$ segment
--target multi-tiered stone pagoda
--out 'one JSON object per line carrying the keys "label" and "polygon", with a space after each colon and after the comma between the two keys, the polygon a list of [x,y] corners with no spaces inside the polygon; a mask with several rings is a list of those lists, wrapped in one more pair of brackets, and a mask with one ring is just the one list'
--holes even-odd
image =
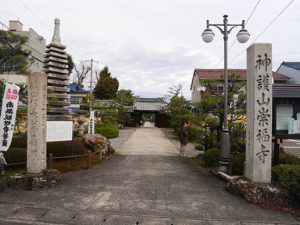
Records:
{"label": "multi-tiered stone pagoda", "polygon": [[70,98],[68,94],[69,90],[67,87],[69,85],[68,66],[67,54],[65,50],[66,46],[61,44],[60,33],[59,28],[60,20],[56,18],[55,21],[54,35],[50,44],[46,46],[47,48],[45,58],[45,62],[44,66],[48,79],[47,84],[49,89],[50,89],[54,92],[50,94],[52,100],[48,100],[48,103],[51,107],[47,114],[47,120],[72,120],[72,115],[71,117],[70,112],[66,107],[70,105],[69,98]]}

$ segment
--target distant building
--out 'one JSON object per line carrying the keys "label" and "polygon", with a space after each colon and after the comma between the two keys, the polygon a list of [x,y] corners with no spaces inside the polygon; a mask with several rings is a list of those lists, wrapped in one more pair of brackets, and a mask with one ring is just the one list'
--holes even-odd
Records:
{"label": "distant building", "polygon": [[[11,20],[10,22],[9,20],[9,30],[17,34],[28,37],[28,41],[26,43],[23,47],[24,49],[32,51],[31,52],[30,57],[34,58],[34,63],[30,65],[28,69],[32,71],[42,71],[43,69],[44,61],[44,57],[46,45],[46,40],[40,35],[31,28],[30,27],[28,31],[23,31],[23,24],[19,21],[15,20]],[[27,77],[26,75],[17,75],[13,74],[9,73],[11,74],[2,74],[1,73],[0,78],[12,83],[26,83]]]}
{"label": "distant building", "polygon": [[[192,94],[191,99],[192,103],[199,102],[200,102],[203,97],[209,90],[206,90],[205,87],[204,87],[200,85],[200,81],[206,79],[213,79],[218,81],[220,82],[216,84],[216,87],[217,91],[222,93],[223,91],[224,83],[224,79],[220,76],[225,73],[223,69],[195,69],[194,71],[192,80],[190,88]],[[290,78],[289,77],[276,72],[273,72],[273,79],[275,84],[283,84],[290,80]],[[245,69],[229,69],[227,74],[236,73],[234,74],[239,74],[241,75],[239,79],[241,81],[246,81],[247,79],[247,70]],[[240,91],[246,92],[246,87],[243,87]]]}
{"label": "distant building", "polygon": [[278,69],[277,68],[277,73],[279,73],[289,77],[291,78],[293,78],[286,83],[293,84],[300,84],[300,62],[282,62]]}
{"label": "distant building", "polygon": [[70,89],[69,96],[70,94],[70,101],[71,105],[68,107],[67,108],[72,110],[73,112],[79,110],[81,105],[87,102],[87,97],[90,92],[89,90],[80,90],[77,85],[78,84],[71,84],[66,87]]}

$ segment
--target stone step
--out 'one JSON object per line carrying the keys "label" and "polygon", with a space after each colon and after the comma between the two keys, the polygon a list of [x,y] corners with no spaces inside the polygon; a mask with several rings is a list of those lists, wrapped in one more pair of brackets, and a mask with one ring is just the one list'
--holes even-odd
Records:
{"label": "stone step", "polygon": [[44,64],[44,68],[47,68],[51,66],[59,69],[68,69],[68,65],[66,64],[55,62],[49,61]]}
{"label": "stone step", "polygon": [[68,99],[70,98],[70,95],[68,94],[54,93],[50,94],[47,96],[55,98]]}
{"label": "stone step", "polygon": [[68,60],[64,59],[62,59],[55,57],[50,56],[44,60],[44,63],[46,63],[50,61],[55,62],[66,64],[68,63]]}
{"label": "stone step", "polygon": [[57,53],[53,52],[50,52],[45,55],[46,61],[49,57],[53,56],[52,57],[63,59],[67,59],[67,55]]}
{"label": "stone step", "polygon": [[48,85],[49,84],[62,86],[66,86],[69,85],[69,81],[68,80],[66,81],[62,80],[58,80],[48,79],[47,83],[48,81]]}
{"label": "stone step", "polygon": [[49,80],[49,78],[52,79],[50,78],[54,79],[67,80],[69,80],[69,76],[68,75],[64,75],[58,74],[48,73],[47,75]]}
{"label": "stone step", "polygon": [[52,42],[52,43],[49,44],[45,47],[49,48],[53,47],[61,49],[66,49],[66,46],[64,45]]}
{"label": "stone step", "polygon": [[70,102],[62,101],[49,101],[48,104],[52,106],[70,106],[71,103]]}
{"label": "stone step", "polygon": [[46,88],[48,88],[54,91],[54,92],[58,92],[69,93],[70,91],[70,89],[65,87],[50,86],[48,83],[48,87]]}
{"label": "stone step", "polygon": [[65,108],[52,108],[47,112],[52,113],[66,114],[70,114],[70,110]]}
{"label": "stone step", "polygon": [[52,46],[46,50],[46,53],[53,52],[55,52],[61,54],[66,54],[66,51],[62,49],[58,48],[54,46]]}
{"label": "stone step", "polygon": [[49,68],[46,68],[46,73],[52,73],[65,74],[65,75],[69,73],[70,72],[66,69],[59,69],[51,67],[47,67]]}

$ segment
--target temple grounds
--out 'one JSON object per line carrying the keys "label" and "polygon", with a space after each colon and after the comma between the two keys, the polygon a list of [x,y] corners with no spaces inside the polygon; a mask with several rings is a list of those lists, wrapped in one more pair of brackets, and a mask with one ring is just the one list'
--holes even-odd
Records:
{"label": "temple grounds", "polygon": [[137,129],[125,129],[120,133],[120,137],[111,142],[118,152],[110,159],[92,169],[63,174],[61,183],[54,188],[46,191],[17,191],[7,189],[0,194],[0,224],[123,224],[190,224],[212,224],[217,225],[240,224],[300,224],[300,220],[286,213],[262,208],[246,203],[243,199],[231,194],[225,190],[226,183],[194,164],[186,158],[179,157],[177,151],[178,147],[174,141],[170,141],[162,130],[157,128],[141,128]]}

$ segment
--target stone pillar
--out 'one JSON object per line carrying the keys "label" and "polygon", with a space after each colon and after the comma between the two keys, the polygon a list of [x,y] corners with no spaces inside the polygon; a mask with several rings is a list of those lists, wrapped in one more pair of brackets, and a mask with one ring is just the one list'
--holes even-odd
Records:
{"label": "stone pillar", "polygon": [[245,176],[253,182],[262,183],[271,183],[271,170],[272,148],[272,45],[268,43],[252,44],[247,50],[247,131],[245,172]]}
{"label": "stone pillar", "polygon": [[47,77],[45,73],[41,72],[31,72],[28,77],[28,119],[27,142],[27,173],[39,173],[43,170],[47,168],[46,151],[46,132],[47,110]]}

